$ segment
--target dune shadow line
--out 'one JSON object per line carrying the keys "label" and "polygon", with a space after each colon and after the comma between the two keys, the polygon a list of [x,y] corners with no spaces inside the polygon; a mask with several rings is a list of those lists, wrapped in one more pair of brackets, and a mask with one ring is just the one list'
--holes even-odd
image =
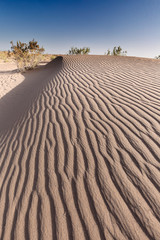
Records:
{"label": "dune shadow line", "polygon": [[25,78],[25,80],[20,84],[4,96],[0,101],[0,135],[11,129],[14,125],[17,120],[21,118],[23,115],[29,108],[36,98],[40,95],[43,90],[43,89],[49,80],[58,74],[58,72],[62,69],[62,65],[63,57],[60,56],[50,62],[46,65],[42,67],[28,72],[23,74]]}

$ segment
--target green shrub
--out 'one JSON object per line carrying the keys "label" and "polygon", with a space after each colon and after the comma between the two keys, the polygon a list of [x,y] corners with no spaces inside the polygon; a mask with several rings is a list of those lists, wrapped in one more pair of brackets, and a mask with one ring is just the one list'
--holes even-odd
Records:
{"label": "green shrub", "polygon": [[17,41],[17,44],[15,45],[14,46],[13,41],[10,42],[12,46],[11,45],[11,49],[14,55],[15,59],[17,63],[17,66],[20,71],[24,71],[28,69],[32,69],[36,67],[38,65],[42,58],[42,53],[44,52],[44,48],[42,47],[40,48],[37,42],[34,39],[28,43],[29,44],[20,42],[22,41]]}
{"label": "green shrub", "polygon": [[83,55],[88,54],[90,52],[90,48],[86,47],[84,47],[79,49],[76,47],[74,48],[73,46],[69,51],[69,55],[79,55],[77,54]]}
{"label": "green shrub", "polygon": [[107,51],[107,55],[111,55],[111,51],[108,49]]}
{"label": "green shrub", "polygon": [[[122,56],[126,56],[127,52],[128,51],[123,51],[122,53],[122,48],[120,46],[118,47],[115,46],[113,49],[112,55],[117,56],[121,55]],[[110,54],[109,53],[109,55],[110,55]]]}

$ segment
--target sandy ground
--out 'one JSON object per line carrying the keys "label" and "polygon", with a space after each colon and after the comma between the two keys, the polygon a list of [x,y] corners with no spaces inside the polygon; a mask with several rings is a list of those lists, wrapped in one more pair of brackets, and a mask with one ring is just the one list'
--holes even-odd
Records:
{"label": "sandy ground", "polygon": [[[72,239],[76,240],[91,239],[122,240],[126,239],[139,240],[160,240],[160,62],[155,60],[126,57],[94,56],[65,56],[56,59],[46,66],[26,74],[23,82],[3,97],[0,101],[0,239],[14,239],[18,240],[27,239],[54,239],[63,240]],[[5,84],[9,85],[8,80],[4,80]],[[1,70],[0,77],[4,75]]]}
{"label": "sandy ground", "polygon": [[[17,86],[24,81],[25,77],[25,73],[21,73],[18,71],[17,66],[15,62],[0,62],[0,98],[2,98],[4,96],[13,89]],[[47,62],[44,62],[39,64],[38,68],[47,64]]]}
{"label": "sandy ground", "polygon": [[1,98],[18,85],[24,80],[24,76],[20,73],[18,73],[16,64],[13,62],[9,62],[7,63],[0,63],[0,98]]}

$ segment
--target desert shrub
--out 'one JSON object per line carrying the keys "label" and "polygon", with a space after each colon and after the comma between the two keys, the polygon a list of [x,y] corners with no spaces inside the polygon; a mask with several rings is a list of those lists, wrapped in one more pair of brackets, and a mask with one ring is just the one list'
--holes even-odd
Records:
{"label": "desert shrub", "polygon": [[112,55],[118,56],[116,55],[121,55],[122,49],[120,46],[118,47],[114,47],[113,50]]}
{"label": "desert shrub", "polygon": [[69,55],[79,55],[77,54],[83,55],[88,54],[90,52],[90,48],[86,47],[84,47],[79,49],[76,47],[74,48],[73,46],[69,51]]}
{"label": "desert shrub", "polygon": [[17,66],[20,71],[24,71],[28,69],[32,69],[38,65],[42,58],[42,53],[44,52],[44,48],[42,47],[40,48],[37,42],[33,39],[32,41],[29,41],[29,44],[20,42],[22,41],[17,41],[17,44],[15,45],[14,46],[13,41],[10,42],[12,46],[11,45],[11,49],[14,55],[15,59],[17,63]]}
{"label": "desert shrub", "polygon": [[107,51],[107,55],[111,55],[111,51],[108,49]]}
{"label": "desert shrub", "polygon": [[[126,56],[127,52],[128,51],[123,51],[122,53],[122,48],[120,46],[116,47],[116,45],[113,49],[112,55],[116,56],[120,56],[118,55],[122,56]],[[106,54],[109,55],[111,54]]]}

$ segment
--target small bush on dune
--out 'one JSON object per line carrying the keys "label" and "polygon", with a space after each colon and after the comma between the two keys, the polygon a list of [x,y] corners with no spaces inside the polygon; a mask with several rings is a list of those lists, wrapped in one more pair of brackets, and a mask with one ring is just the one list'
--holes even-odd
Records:
{"label": "small bush on dune", "polygon": [[122,48],[120,46],[116,47],[116,45],[113,49],[112,54],[111,52],[108,48],[107,55],[121,56],[126,56],[127,52],[128,51],[122,51]]}
{"label": "small bush on dune", "polygon": [[111,55],[111,51],[108,49],[107,51],[107,55]]}
{"label": "small bush on dune", "polygon": [[11,42],[11,48],[14,55],[15,59],[17,63],[17,66],[20,71],[24,71],[28,69],[32,69],[36,67],[38,65],[42,58],[42,53],[44,52],[44,48],[42,47],[40,48],[37,42],[34,39],[28,43],[29,44],[20,42],[22,41],[17,41],[17,43],[18,44],[14,45],[12,40]]}
{"label": "small bush on dune", "polygon": [[89,53],[90,52],[90,48],[86,47],[78,49],[77,47],[74,48],[73,46],[69,51],[69,55],[84,55]]}

